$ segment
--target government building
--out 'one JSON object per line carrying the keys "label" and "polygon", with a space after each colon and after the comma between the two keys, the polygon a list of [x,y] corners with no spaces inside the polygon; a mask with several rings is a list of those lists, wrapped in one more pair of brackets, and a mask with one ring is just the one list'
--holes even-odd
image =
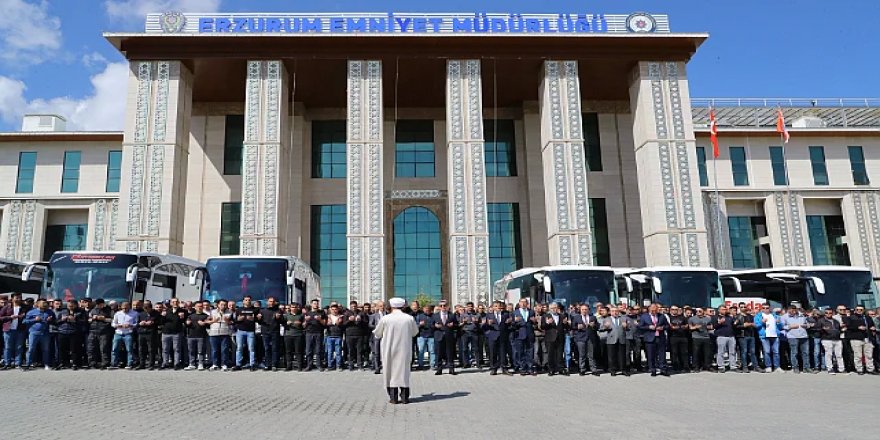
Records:
{"label": "government building", "polygon": [[[106,39],[130,61],[123,132],[68,131],[60,115],[27,115],[19,132],[0,133],[0,255],[20,261],[42,261],[57,250],[139,251],[177,254],[200,261],[219,255],[295,255],[308,262],[320,276],[324,300],[367,300],[394,295],[413,298],[420,293],[457,302],[490,300],[492,282],[520,267],[550,265],[759,267],[850,263],[880,271],[880,100],[699,99],[690,96],[687,65],[709,34],[672,32],[666,15],[376,14],[163,14],[148,15],[144,33],[105,33]],[[709,107],[715,107],[720,142],[717,159],[710,138]],[[777,107],[782,109],[792,139],[785,144],[776,129]]]}

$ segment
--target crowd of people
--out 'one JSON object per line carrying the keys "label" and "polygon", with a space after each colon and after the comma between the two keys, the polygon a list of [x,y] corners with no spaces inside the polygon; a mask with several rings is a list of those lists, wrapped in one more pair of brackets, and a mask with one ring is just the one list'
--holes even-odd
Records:
{"label": "crowd of people", "polygon": [[[542,304],[523,299],[517,305],[495,302],[490,305],[468,303],[452,307],[444,300],[435,305],[411,304],[403,308],[418,324],[418,335],[413,338],[412,369],[456,374],[456,368],[476,368],[494,375],[572,375],[627,375],[645,371],[653,376],[706,371],[840,373],[879,374],[878,333],[880,311],[858,307],[806,311],[794,306],[784,311],[766,305],[731,304],[717,309],[655,304],[645,307],[623,304]],[[317,298],[308,304],[280,304],[271,296],[263,303],[246,296],[240,304],[225,300],[185,302],[174,299],[153,305],[150,301],[117,302],[100,300],[25,300],[17,294],[0,298],[0,323],[3,329],[2,368],[80,369],[285,370],[289,371],[366,370],[381,373],[380,340],[372,334],[380,319],[388,312],[383,302],[321,305]]]}

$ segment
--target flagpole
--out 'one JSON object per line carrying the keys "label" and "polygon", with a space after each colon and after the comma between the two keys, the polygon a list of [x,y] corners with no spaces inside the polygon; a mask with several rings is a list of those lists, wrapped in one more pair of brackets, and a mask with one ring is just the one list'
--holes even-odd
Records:
{"label": "flagpole", "polygon": [[713,142],[713,173],[715,201],[716,228],[717,242],[719,246],[720,257],[716,263],[720,266],[726,266],[725,247],[724,242],[721,211],[720,204],[721,202],[719,192],[718,183],[717,162],[719,154],[715,154],[719,149],[717,146],[717,122],[714,113],[714,106],[710,106],[710,134]]}
{"label": "flagpole", "polygon": [[791,191],[789,173],[787,161],[786,138],[784,117],[781,105],[777,105],[777,128],[780,138],[780,143],[783,154],[783,160],[785,183],[785,198],[786,196],[785,204],[788,205],[786,210],[789,220],[793,219],[793,213],[791,205]]}

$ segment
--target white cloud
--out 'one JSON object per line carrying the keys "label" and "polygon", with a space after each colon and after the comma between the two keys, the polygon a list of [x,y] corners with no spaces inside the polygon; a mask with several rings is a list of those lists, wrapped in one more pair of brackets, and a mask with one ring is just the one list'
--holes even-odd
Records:
{"label": "white cloud", "polygon": [[97,52],[93,52],[88,54],[85,54],[81,57],[81,61],[84,66],[88,68],[98,68],[102,67],[108,63],[108,60],[101,54]]}
{"label": "white cloud", "polygon": [[60,19],[48,13],[48,2],[44,0],[33,2],[27,2],[23,0],[0,0],[0,62],[6,65],[15,66],[25,66],[39,63],[55,56],[62,45],[61,23]]}
{"label": "white cloud", "polygon": [[125,101],[129,69],[128,62],[108,63],[104,70],[91,77],[93,89],[91,94],[79,99],[67,96],[48,99],[36,99],[28,102],[24,96],[25,84],[18,80],[0,76],[0,118],[5,123],[18,129],[22,115],[29,113],[51,113],[63,115],[67,120],[67,129],[72,130],[122,130],[124,125]]}
{"label": "white cloud", "polygon": [[105,0],[104,4],[106,12],[111,19],[120,20],[125,27],[139,25],[142,27],[147,13],[160,13],[168,11],[191,12],[215,12],[219,10],[221,0]]}

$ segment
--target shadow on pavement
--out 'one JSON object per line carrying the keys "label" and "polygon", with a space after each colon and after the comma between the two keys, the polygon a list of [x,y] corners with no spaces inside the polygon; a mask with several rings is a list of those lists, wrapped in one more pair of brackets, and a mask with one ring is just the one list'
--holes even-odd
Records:
{"label": "shadow on pavement", "polygon": [[469,396],[470,392],[457,391],[449,394],[437,394],[433,393],[423,394],[421,396],[412,398],[410,403],[420,403],[425,402],[443,400]]}

